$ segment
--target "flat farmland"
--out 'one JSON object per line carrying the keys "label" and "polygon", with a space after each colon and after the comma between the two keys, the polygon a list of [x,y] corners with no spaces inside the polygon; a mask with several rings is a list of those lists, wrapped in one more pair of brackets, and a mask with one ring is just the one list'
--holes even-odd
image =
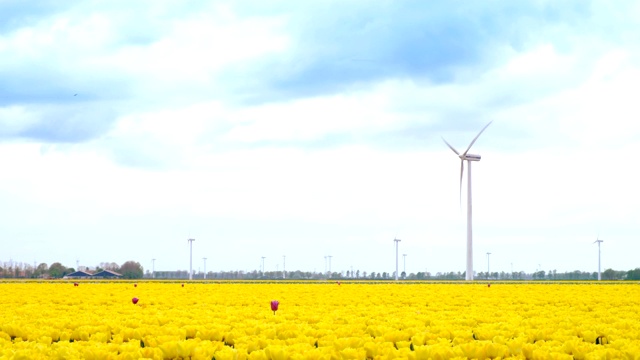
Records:
{"label": "flat farmland", "polygon": [[[140,359],[393,359],[513,358],[518,359],[640,359],[640,285],[636,283],[496,283],[489,286],[485,283],[362,283],[354,282],[268,283],[181,282],[81,282],[53,281],[49,282],[1,282],[0,290],[0,359]],[[278,310],[273,312],[270,304],[272,300],[279,300]]]}

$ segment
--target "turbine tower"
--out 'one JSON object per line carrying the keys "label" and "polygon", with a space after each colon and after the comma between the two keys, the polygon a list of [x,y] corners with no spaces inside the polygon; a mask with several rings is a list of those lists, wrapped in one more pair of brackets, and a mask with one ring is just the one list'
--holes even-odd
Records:
{"label": "turbine tower", "polygon": [[153,258],[152,261],[152,278],[155,278],[155,260],[157,259]]}
{"label": "turbine tower", "polygon": [[487,279],[491,278],[490,277],[490,257],[491,253],[489,252],[485,253],[487,254]]}
{"label": "turbine tower", "polygon": [[396,263],[395,278],[396,282],[398,279],[398,245],[401,240],[396,238],[394,238],[394,240],[396,247]]}
{"label": "turbine tower", "polygon": [[189,276],[189,280],[192,280],[192,273],[193,275],[192,268],[192,245],[195,240],[196,239],[190,238],[189,237],[188,241],[190,244],[190,261]]}
{"label": "turbine tower", "polygon": [[205,257],[203,257],[204,263],[204,270],[203,279],[206,279],[206,264],[207,258]]}
{"label": "turbine tower", "polygon": [[406,258],[407,254],[403,254],[403,273],[404,271],[406,275]]}
{"label": "turbine tower", "polygon": [[462,182],[464,167],[464,161],[467,161],[468,172],[467,195],[467,243],[466,266],[466,280],[472,281],[474,277],[473,270],[473,258],[472,235],[472,203],[471,161],[480,161],[481,157],[480,155],[468,154],[468,152],[472,146],[485,129],[492,123],[490,121],[477,135],[471,142],[465,151],[461,154],[443,138],[444,143],[461,159],[460,186],[460,197],[461,199]]}
{"label": "turbine tower", "polygon": [[601,263],[600,248],[600,244],[604,241],[598,238],[600,237],[598,236],[596,241],[593,243],[598,243],[598,281],[602,280],[601,279]]}

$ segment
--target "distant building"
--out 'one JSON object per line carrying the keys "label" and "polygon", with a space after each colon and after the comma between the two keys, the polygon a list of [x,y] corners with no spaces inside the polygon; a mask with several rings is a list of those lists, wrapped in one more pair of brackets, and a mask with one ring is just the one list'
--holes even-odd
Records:
{"label": "distant building", "polygon": [[83,271],[75,271],[75,272],[68,274],[63,277],[65,279],[71,278],[72,279],[88,279],[93,277],[94,276],[90,273]]}
{"label": "distant building", "polygon": [[92,275],[91,278],[98,278],[107,279],[105,278],[111,279],[122,278],[122,274],[120,274],[114,271],[108,270],[104,270]]}

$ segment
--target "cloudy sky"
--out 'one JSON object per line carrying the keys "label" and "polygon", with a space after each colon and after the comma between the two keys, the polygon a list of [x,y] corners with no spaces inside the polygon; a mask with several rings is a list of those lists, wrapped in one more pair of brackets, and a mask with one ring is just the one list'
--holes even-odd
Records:
{"label": "cloudy sky", "polygon": [[466,170],[460,199],[460,159],[442,142],[442,136],[461,152],[487,123],[493,121],[470,149],[483,160],[473,163],[474,270],[487,271],[487,252],[491,252],[491,271],[597,271],[597,237],[602,238],[602,269],[628,270],[640,266],[640,194],[634,156],[640,153],[639,89],[640,79],[640,3],[633,1],[484,1],[224,1],[196,2],[162,1],[42,1],[0,0],[0,262],[61,262],[70,267],[136,260],[147,269],[166,270],[189,269],[189,237],[193,237],[194,270],[202,270],[206,256],[208,270],[259,270],[264,255],[265,270],[281,270],[286,255],[286,270],[325,271],[327,254],[332,256],[331,270],[394,271],[395,263],[394,237],[400,238],[400,271],[406,253],[406,272],[464,271],[466,240]]}

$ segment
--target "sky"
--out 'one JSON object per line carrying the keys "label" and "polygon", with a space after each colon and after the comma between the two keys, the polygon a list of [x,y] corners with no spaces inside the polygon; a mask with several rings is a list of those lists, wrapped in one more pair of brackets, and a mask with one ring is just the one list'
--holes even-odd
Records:
{"label": "sky", "polygon": [[396,258],[394,238],[399,239],[399,271],[431,273],[466,270],[467,165],[460,188],[460,159],[442,142],[442,137],[462,153],[485,124],[491,123],[468,151],[483,157],[472,165],[474,271],[597,271],[600,238],[602,269],[629,270],[640,266],[640,194],[634,156],[640,152],[639,87],[640,81],[640,3],[633,1],[360,1],[84,1],[44,1],[0,0],[0,262],[48,263],[94,267],[103,262],[139,261],[146,270],[189,270],[189,238],[193,238],[193,270],[259,270],[264,259],[264,270],[326,271],[331,255],[331,271],[394,272]]}

